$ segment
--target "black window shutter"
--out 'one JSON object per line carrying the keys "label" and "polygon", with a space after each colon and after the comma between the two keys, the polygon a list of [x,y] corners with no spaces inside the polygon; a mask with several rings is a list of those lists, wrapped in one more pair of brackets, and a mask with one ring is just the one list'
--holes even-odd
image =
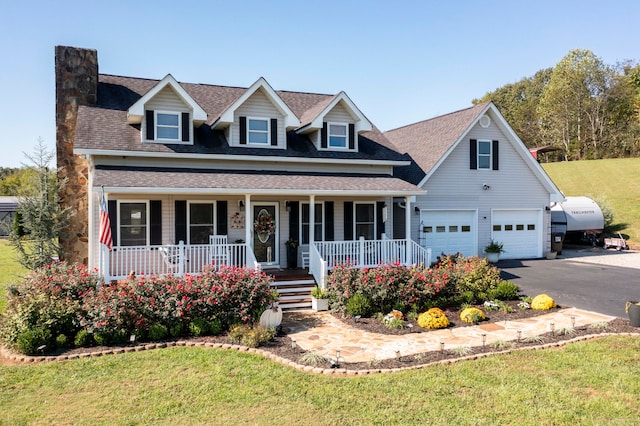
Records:
{"label": "black window shutter", "polygon": [[216,206],[216,234],[221,235],[227,235],[228,232],[227,227],[228,220],[227,219],[228,214],[227,212],[228,208],[227,201],[217,201]]}
{"label": "black window shutter", "polygon": [[277,146],[278,144],[278,120],[276,119],[271,119],[271,124],[270,122],[271,130],[270,128],[271,134],[271,145],[273,146]]}
{"label": "black window shutter", "polygon": [[382,234],[384,233],[385,229],[385,225],[383,221],[383,211],[385,204],[385,202],[380,201],[376,203],[376,237],[378,240],[382,238]]}
{"label": "black window shutter", "polygon": [[183,112],[182,115],[182,141],[187,142],[190,140],[190,128],[191,130],[189,114],[188,112]]}
{"label": "black window shutter", "polygon": [[348,145],[351,150],[355,149],[355,136],[356,138],[355,131],[355,125],[352,123],[350,123],[349,126],[349,143]]}
{"label": "black window shutter", "polygon": [[354,238],[353,210],[354,206],[353,202],[344,202],[344,238],[346,241],[355,239]]}
{"label": "black window shutter", "polygon": [[117,205],[117,200],[108,200],[108,212],[110,223],[112,238],[114,247],[118,245],[117,238],[118,237],[117,228],[118,221],[117,220],[118,216]]}
{"label": "black window shutter", "polygon": [[175,241],[176,245],[180,241],[187,242],[187,202],[184,200],[175,200]]}
{"label": "black window shutter", "polygon": [[150,245],[162,245],[162,211],[161,200],[150,200]]}
{"label": "black window shutter", "polygon": [[327,148],[327,142],[328,126],[326,122],[323,122],[323,127],[321,130],[321,147],[323,148]]}
{"label": "black window shutter", "polygon": [[475,139],[471,139],[470,142],[470,169],[476,170],[477,168],[477,140]]}
{"label": "black window shutter", "polygon": [[155,138],[154,133],[155,131],[154,112],[153,110],[147,110],[146,113],[146,139],[149,140],[154,140]]}
{"label": "black window shutter", "polygon": [[289,217],[289,236],[291,239],[300,240],[299,235],[299,202],[295,201],[291,201],[289,205],[290,206]]}
{"label": "black window shutter", "polygon": [[241,116],[239,120],[240,134],[240,144],[246,144],[247,142],[247,128],[246,117]]}
{"label": "black window shutter", "polygon": [[325,216],[324,220],[325,224],[325,230],[324,241],[334,241],[334,201],[326,201],[324,204],[324,212]]}
{"label": "black window shutter", "polygon": [[492,143],[492,154],[493,170],[499,170],[499,141],[497,140],[493,140]]}

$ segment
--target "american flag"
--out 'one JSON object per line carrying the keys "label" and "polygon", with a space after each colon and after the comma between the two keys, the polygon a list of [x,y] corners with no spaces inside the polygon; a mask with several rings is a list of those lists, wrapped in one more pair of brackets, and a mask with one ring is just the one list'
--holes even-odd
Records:
{"label": "american flag", "polygon": [[100,214],[100,221],[99,238],[99,242],[106,245],[107,249],[111,251],[113,242],[111,231],[111,226],[108,211],[107,204],[103,190],[101,195]]}

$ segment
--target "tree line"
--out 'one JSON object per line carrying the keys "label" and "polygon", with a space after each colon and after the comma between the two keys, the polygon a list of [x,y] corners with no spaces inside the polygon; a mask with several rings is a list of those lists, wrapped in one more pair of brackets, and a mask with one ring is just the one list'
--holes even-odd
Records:
{"label": "tree line", "polygon": [[553,146],[560,149],[558,155],[550,155],[548,160],[573,160],[636,157],[640,156],[640,64],[630,60],[611,65],[606,64],[590,50],[578,49],[571,51],[552,68],[543,69],[515,83],[507,84],[471,102],[476,104],[492,100],[527,147]]}

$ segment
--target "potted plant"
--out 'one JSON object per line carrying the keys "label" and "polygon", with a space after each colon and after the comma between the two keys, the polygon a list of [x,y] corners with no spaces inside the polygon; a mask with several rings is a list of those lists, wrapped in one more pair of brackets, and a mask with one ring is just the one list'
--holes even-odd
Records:
{"label": "potted plant", "polygon": [[312,299],[312,309],[315,311],[324,311],[328,310],[329,292],[325,289],[318,286],[312,289],[311,293]]}
{"label": "potted plant", "polygon": [[287,250],[287,265],[288,269],[297,269],[297,249],[299,245],[297,239],[289,238],[285,243]]}
{"label": "potted plant", "polygon": [[487,258],[490,263],[496,263],[499,259],[500,254],[504,251],[503,247],[503,243],[492,240],[490,240],[490,243],[484,248],[484,252],[487,254]]}
{"label": "potted plant", "polygon": [[628,314],[631,325],[635,327],[640,327],[640,302],[630,301],[626,303],[626,313]]}

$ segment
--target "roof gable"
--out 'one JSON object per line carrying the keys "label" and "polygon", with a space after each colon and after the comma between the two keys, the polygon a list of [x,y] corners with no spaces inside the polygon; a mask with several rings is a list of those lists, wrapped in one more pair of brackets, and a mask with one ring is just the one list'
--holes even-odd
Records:
{"label": "roof gable", "polygon": [[306,111],[301,120],[301,126],[296,132],[303,133],[313,130],[321,129],[325,120],[325,116],[331,112],[336,106],[340,104],[354,120],[356,134],[357,133],[373,130],[372,124],[347,95],[343,90],[332,98],[328,98]]}
{"label": "roof gable", "polygon": [[212,128],[225,127],[233,123],[234,119],[234,112],[248,100],[256,91],[261,90],[265,95],[281,113],[284,117],[284,122],[285,128],[294,128],[300,125],[299,119],[262,76],[255,83],[251,86],[238,98],[225,109],[215,121],[212,125]]}
{"label": "roof gable", "polygon": [[420,178],[419,186],[423,186],[426,182],[461,142],[465,140],[472,129],[484,116],[489,116],[498,128],[506,137],[524,162],[533,172],[551,196],[551,201],[560,201],[564,198],[559,190],[537,162],[492,102],[486,102],[469,108],[385,132],[385,134],[400,151],[408,153],[422,172],[420,174],[414,165],[397,169],[398,174],[407,177],[409,181],[417,184],[416,178]]}
{"label": "roof gable", "polygon": [[193,115],[193,120],[197,125],[207,120],[207,114],[198,104],[184,89],[171,74],[167,74],[163,79],[148,91],[128,109],[127,116],[127,122],[130,124],[140,124],[145,113],[145,105],[163,90],[167,87],[171,87],[177,96],[187,105],[191,108]]}

